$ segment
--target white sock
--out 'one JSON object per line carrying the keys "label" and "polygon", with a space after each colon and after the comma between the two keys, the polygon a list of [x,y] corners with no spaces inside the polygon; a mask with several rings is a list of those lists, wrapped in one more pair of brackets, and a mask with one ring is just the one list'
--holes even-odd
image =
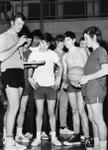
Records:
{"label": "white sock", "polygon": [[17,128],[17,133],[18,137],[20,135],[22,135],[22,128],[18,127]]}
{"label": "white sock", "polygon": [[6,127],[3,127],[3,136],[5,139],[6,135]]}
{"label": "white sock", "polygon": [[41,140],[41,131],[37,131],[36,135],[38,136],[36,138],[40,140]]}
{"label": "white sock", "polygon": [[99,141],[99,137],[94,137],[94,148],[95,150],[99,150],[99,146],[100,142]]}
{"label": "white sock", "polygon": [[51,131],[51,138],[52,140],[56,138],[56,132],[55,131]]}
{"label": "white sock", "polygon": [[100,141],[100,150],[107,150],[107,141],[106,140],[104,141]]}
{"label": "white sock", "polygon": [[6,146],[9,147],[7,146],[11,146],[15,145],[15,141],[14,140],[13,135],[7,135],[6,138]]}

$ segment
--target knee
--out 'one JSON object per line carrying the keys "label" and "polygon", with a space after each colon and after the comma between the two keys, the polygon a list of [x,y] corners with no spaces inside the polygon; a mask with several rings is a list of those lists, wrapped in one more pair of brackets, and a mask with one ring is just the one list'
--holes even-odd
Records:
{"label": "knee", "polygon": [[54,116],[54,111],[48,111],[49,116],[52,117]]}
{"label": "knee", "polygon": [[42,118],[43,114],[43,112],[39,112],[38,110],[36,117]]}
{"label": "knee", "polygon": [[101,125],[104,121],[102,117],[96,117],[98,118],[94,118],[94,121],[96,125]]}
{"label": "knee", "polygon": [[74,115],[78,114],[78,109],[76,108],[72,108],[72,114]]}

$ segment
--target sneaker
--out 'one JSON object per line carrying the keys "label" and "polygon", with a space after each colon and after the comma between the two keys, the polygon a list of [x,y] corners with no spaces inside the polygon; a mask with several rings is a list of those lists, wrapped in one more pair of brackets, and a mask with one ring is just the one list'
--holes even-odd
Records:
{"label": "sneaker", "polygon": [[69,140],[63,142],[63,144],[68,146],[76,144],[81,144],[80,140],[80,136],[81,135],[77,134],[72,136],[69,138]]}
{"label": "sneaker", "polygon": [[62,143],[56,138],[58,137],[56,137],[51,140],[51,141],[53,145],[58,146],[62,146]]}
{"label": "sneaker", "polygon": [[4,146],[6,143],[6,137],[3,137],[2,140]]}
{"label": "sneaker", "polygon": [[28,144],[29,143],[29,139],[27,138],[23,135],[18,136],[18,134],[15,138],[15,139],[17,143],[22,143],[20,144],[24,143],[22,144]]}
{"label": "sneaker", "polygon": [[12,145],[14,146],[6,146],[5,145],[4,150],[19,150],[15,147],[17,146]]}
{"label": "sneaker", "polygon": [[60,132],[60,134],[67,134],[71,135],[75,133],[71,130],[69,130],[66,126],[63,130],[61,127]]}
{"label": "sneaker", "polygon": [[88,148],[92,148],[94,146],[94,142],[92,138],[86,138],[85,141],[85,147]]}
{"label": "sneaker", "polygon": [[33,138],[33,134],[28,132],[27,133],[26,132],[24,136],[28,139],[31,140]]}
{"label": "sneaker", "polygon": [[35,147],[36,146],[37,146],[41,144],[41,140],[36,138],[35,138],[31,144],[31,146]]}
{"label": "sneaker", "polygon": [[17,144],[13,138],[8,138],[7,140],[6,138],[5,150],[23,150],[27,149],[27,147],[23,145]]}
{"label": "sneaker", "polygon": [[45,131],[43,131],[41,135],[42,139],[46,140],[50,139],[49,138]]}
{"label": "sneaker", "polygon": [[85,136],[83,135],[81,135],[80,138],[81,143],[85,143]]}
{"label": "sneaker", "polygon": [[27,146],[19,144],[20,143],[16,143],[16,145],[15,145],[18,150],[26,150],[27,148]]}
{"label": "sneaker", "polygon": [[4,150],[26,150],[28,148],[22,145],[20,146],[13,145],[11,146],[5,146]]}
{"label": "sneaker", "polygon": [[11,146],[15,146],[16,144],[15,140],[11,137],[6,137],[5,140],[5,146],[8,146],[6,147]]}

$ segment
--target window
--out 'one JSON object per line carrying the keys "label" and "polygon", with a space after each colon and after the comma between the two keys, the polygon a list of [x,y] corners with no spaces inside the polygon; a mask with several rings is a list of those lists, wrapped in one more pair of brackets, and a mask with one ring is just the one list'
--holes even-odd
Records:
{"label": "window", "polygon": [[[55,2],[51,1],[53,2],[44,2],[43,5],[43,18],[46,19],[54,19],[55,17]],[[28,16],[29,20],[39,20],[40,18],[40,3],[30,3],[32,4],[28,4]]]}
{"label": "window", "polygon": [[86,17],[86,3],[82,1],[83,2],[64,2],[63,5],[63,18],[75,18]]}
{"label": "window", "polygon": [[100,16],[108,16],[108,0],[100,0]]}
{"label": "window", "polygon": [[39,20],[40,18],[40,3],[30,3],[32,4],[28,4],[28,16],[29,20]]}
{"label": "window", "polygon": [[55,2],[51,1],[53,2],[50,2],[44,3],[43,8],[44,19],[54,19],[55,17]]}

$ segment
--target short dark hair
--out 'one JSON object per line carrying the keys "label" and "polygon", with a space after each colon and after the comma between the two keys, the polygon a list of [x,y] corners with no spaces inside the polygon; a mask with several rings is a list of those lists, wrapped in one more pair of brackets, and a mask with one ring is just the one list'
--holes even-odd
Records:
{"label": "short dark hair", "polygon": [[24,22],[26,20],[24,15],[22,13],[18,12],[14,15],[12,15],[11,20],[11,21],[15,21],[17,18],[21,18]]}
{"label": "short dark hair", "polygon": [[43,36],[42,40],[43,40],[50,43],[54,41],[53,36],[49,33],[47,32],[43,34]]}
{"label": "short dark hair", "polygon": [[75,33],[71,31],[68,31],[64,33],[65,38],[66,37],[70,37],[71,39],[75,39],[76,38]]}
{"label": "short dark hair", "polygon": [[83,35],[86,33],[87,34],[92,38],[94,37],[95,34],[97,38],[97,42],[100,43],[102,40],[102,33],[100,29],[96,26],[91,26],[93,27],[90,27],[84,30]]}
{"label": "short dark hair", "polygon": [[79,40],[79,42],[84,41],[85,41],[84,37],[81,37]]}
{"label": "short dark hair", "polygon": [[63,42],[64,40],[64,35],[60,34],[56,36],[55,39],[56,42]]}
{"label": "short dark hair", "polygon": [[37,30],[33,30],[31,34],[32,36],[33,39],[35,36],[41,39],[42,39],[42,33],[40,29],[35,29]]}
{"label": "short dark hair", "polygon": [[42,40],[43,40],[48,43],[49,43],[49,45],[48,49],[54,50],[56,48],[54,39],[51,33],[46,32],[46,33],[43,34],[43,36]]}

